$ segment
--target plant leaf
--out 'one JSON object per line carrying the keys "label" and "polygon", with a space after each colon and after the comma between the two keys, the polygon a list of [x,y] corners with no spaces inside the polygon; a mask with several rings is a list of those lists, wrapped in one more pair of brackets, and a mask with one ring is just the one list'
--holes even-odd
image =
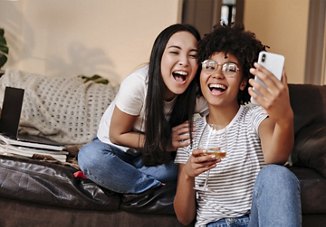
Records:
{"label": "plant leaf", "polygon": [[5,37],[0,35],[0,45],[7,45],[7,43]]}
{"label": "plant leaf", "polygon": [[88,81],[92,81],[96,83],[107,84],[109,84],[109,80],[104,78],[101,76],[97,74],[95,74],[92,76],[79,75],[77,76],[84,80],[84,83],[87,83]]}
{"label": "plant leaf", "polygon": [[2,54],[0,54],[0,69],[7,61],[7,56],[6,56]]}
{"label": "plant leaf", "polygon": [[9,53],[9,48],[6,46],[4,46],[0,44],[0,53],[7,54]]}

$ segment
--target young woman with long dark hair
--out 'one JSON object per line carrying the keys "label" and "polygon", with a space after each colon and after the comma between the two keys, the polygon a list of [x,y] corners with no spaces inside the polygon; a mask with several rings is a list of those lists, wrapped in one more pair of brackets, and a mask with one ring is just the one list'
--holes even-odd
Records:
{"label": "young woman with long dark hair", "polygon": [[200,36],[198,32],[193,26],[184,24],[174,24],[163,30],[155,40],[151,53],[149,64],[128,75],[121,84],[117,96],[105,112],[101,120],[96,138],[88,144],[82,147],[78,155],[78,163],[81,169],[89,179],[106,188],[119,193],[140,193],[152,188],[157,187],[169,181],[176,181],[177,168],[173,161],[177,148],[189,145],[191,140],[191,128],[193,114],[197,112],[203,114],[207,109],[206,101],[198,96],[198,81],[197,46]]}

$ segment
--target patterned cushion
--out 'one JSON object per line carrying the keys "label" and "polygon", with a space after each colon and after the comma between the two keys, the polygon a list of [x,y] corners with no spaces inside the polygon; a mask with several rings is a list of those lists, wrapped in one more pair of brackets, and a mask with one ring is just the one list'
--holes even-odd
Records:
{"label": "patterned cushion", "polygon": [[19,87],[25,89],[24,101],[20,125],[20,131],[35,135],[41,135],[64,144],[81,144],[89,142],[96,134],[99,122],[102,115],[107,107],[114,98],[118,88],[109,84],[105,85],[89,81],[86,83],[80,78],[76,76],[68,76],[52,77],[19,71],[7,70],[0,80],[0,102],[2,103],[5,86]]}

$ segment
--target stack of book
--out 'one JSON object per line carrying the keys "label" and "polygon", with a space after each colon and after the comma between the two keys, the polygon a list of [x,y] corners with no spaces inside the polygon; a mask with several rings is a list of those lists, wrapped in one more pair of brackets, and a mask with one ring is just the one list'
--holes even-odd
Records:
{"label": "stack of book", "polygon": [[5,154],[12,154],[19,155],[32,158],[33,157],[38,156],[51,158],[57,160],[61,162],[66,162],[67,160],[68,152],[63,149],[66,147],[62,146],[52,145],[36,143],[32,142],[27,142],[11,139],[3,135],[0,135],[0,153]]}

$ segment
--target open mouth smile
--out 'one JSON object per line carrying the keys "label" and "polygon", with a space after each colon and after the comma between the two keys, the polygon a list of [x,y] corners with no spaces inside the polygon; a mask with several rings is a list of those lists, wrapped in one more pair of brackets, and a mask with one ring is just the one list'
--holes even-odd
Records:
{"label": "open mouth smile", "polygon": [[183,82],[187,79],[188,73],[189,72],[181,71],[176,71],[172,72],[172,74],[175,80],[179,82]]}
{"label": "open mouth smile", "polygon": [[226,86],[222,84],[212,83],[207,85],[209,86],[208,87],[212,94],[219,94],[224,92],[227,88]]}

